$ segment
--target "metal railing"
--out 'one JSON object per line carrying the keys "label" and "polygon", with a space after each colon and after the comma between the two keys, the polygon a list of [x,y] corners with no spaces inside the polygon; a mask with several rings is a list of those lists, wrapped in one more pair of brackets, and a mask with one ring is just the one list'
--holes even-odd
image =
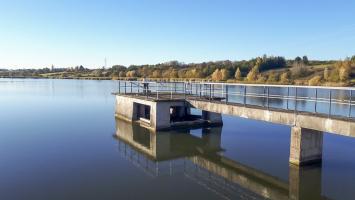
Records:
{"label": "metal railing", "polygon": [[193,82],[150,82],[128,81],[118,81],[118,93],[134,95],[156,100],[163,99],[182,99],[191,98],[209,101],[216,101],[220,103],[233,104],[240,104],[246,106],[257,106],[269,109],[280,109],[297,112],[308,112],[318,114],[328,115],[328,117],[337,116],[353,119],[355,115],[354,109],[355,103],[355,88],[351,87],[327,87],[280,85],[237,84],[229,83]]}

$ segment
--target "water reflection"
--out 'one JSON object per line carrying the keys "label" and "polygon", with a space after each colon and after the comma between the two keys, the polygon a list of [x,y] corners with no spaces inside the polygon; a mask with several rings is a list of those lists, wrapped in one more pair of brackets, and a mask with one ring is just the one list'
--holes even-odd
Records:
{"label": "water reflection", "polygon": [[113,137],[117,138],[119,151],[123,157],[150,176],[159,176],[172,175],[176,173],[181,173],[188,179],[195,182],[210,191],[225,199],[319,199],[327,199],[321,195],[321,167],[317,165],[315,166],[301,168],[294,166],[290,166],[289,171],[289,182],[285,181],[256,169],[229,158],[223,155],[224,150],[221,144],[221,139],[222,127],[217,127],[203,128],[200,135],[192,134],[196,130],[191,130],[187,129],[175,131],[154,133],[149,130],[121,120],[116,120],[116,133]]}

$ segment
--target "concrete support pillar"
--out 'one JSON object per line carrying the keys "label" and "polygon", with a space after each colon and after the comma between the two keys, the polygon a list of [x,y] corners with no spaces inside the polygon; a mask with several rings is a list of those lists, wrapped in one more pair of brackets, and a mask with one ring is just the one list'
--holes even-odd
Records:
{"label": "concrete support pillar", "polygon": [[170,128],[171,124],[170,123],[170,104],[162,102],[157,102],[153,104],[153,109],[151,109],[155,112],[151,112],[151,125],[154,130],[161,130],[165,129]]}
{"label": "concrete support pillar", "polygon": [[223,123],[222,119],[222,115],[220,113],[216,113],[202,110],[202,119],[207,121],[209,123],[215,125],[222,125]]}
{"label": "concrete support pillar", "polygon": [[298,127],[294,126],[296,127],[291,127],[291,133],[290,152],[290,156],[289,163],[297,165],[303,165],[321,162],[322,158],[323,135],[323,133],[319,131]]}
{"label": "concrete support pillar", "polygon": [[215,149],[217,150],[221,148],[221,140],[222,126],[218,126],[216,127],[202,128],[202,138],[204,142],[208,145],[209,149]]}
{"label": "concrete support pillar", "polygon": [[305,167],[301,167],[294,165],[290,165],[289,172],[289,199],[294,200],[300,200],[307,199],[318,200],[323,199],[321,193],[321,167],[318,163],[318,165],[307,166]]}
{"label": "concrete support pillar", "polygon": [[128,101],[127,98],[119,96],[116,96],[116,104],[115,113],[116,117],[118,117],[128,121],[132,121],[135,120],[134,116],[136,116],[137,109],[134,108],[134,102],[132,101]]}

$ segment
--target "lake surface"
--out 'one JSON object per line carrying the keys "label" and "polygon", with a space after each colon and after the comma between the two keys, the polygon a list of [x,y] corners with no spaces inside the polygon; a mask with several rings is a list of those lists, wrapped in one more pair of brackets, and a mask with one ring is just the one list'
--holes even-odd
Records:
{"label": "lake surface", "polygon": [[114,114],[115,99],[110,93],[117,90],[118,85],[117,81],[62,80],[0,79],[0,199],[187,199],[263,199],[268,195],[274,197],[298,197],[302,199],[355,199],[355,139],[326,133],[324,137],[322,165],[300,170],[289,166],[290,127],[223,115],[224,127],[183,130],[153,134],[147,130],[115,119]]}

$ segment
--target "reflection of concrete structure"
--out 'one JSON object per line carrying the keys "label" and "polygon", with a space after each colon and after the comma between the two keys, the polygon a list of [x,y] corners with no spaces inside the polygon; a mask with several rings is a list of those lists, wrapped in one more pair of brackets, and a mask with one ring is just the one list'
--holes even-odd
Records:
{"label": "reflection of concrete structure", "polygon": [[[182,130],[178,132],[161,132],[156,133],[133,124],[117,120],[116,136],[120,142],[124,143],[123,151],[130,161],[140,168],[154,175],[160,174],[159,167],[161,162],[170,162],[175,160],[184,159],[183,168],[184,175],[227,199],[233,199],[234,195],[238,194],[246,198],[256,197],[260,197],[272,199],[324,199],[321,195],[321,183],[320,168],[316,166],[312,168],[301,168],[294,166],[290,166],[289,179],[289,183],[280,179],[230,159],[219,154],[221,150],[221,127],[207,128],[203,129],[201,138],[189,134],[189,130]],[[169,168],[170,172],[180,170],[170,163]],[[128,155],[126,151],[134,151]],[[240,196],[234,198],[242,198]]]}
{"label": "reflection of concrete structure", "polygon": [[[192,155],[194,155],[206,152],[217,152],[222,150],[220,147],[220,139],[221,129],[220,127],[216,127],[209,129],[204,130],[204,132],[209,132],[209,134],[202,134],[202,139],[189,134],[183,133],[170,134],[168,133],[156,133],[148,129],[120,120],[116,120],[116,137],[121,140],[127,143],[133,147],[137,150],[147,155],[153,160],[160,161]],[[183,144],[183,147],[180,145]]]}

